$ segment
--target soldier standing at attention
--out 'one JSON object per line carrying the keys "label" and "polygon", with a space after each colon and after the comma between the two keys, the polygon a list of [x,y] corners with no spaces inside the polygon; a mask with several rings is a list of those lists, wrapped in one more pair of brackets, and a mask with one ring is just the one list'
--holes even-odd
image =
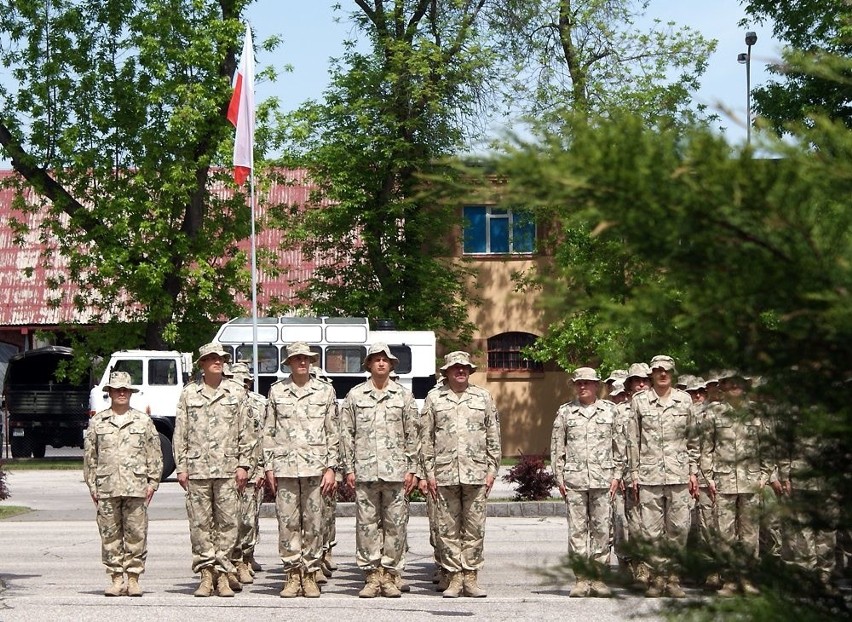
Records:
{"label": "soldier standing at attention", "polygon": [[[102,542],[102,560],[111,576],[111,584],[103,593],[107,596],[142,596],[138,580],[144,569],[147,554],[148,506],[159,484],[163,466],[158,434],[149,416],[129,406],[131,394],[139,390],[132,387],[130,374],[120,371],[111,373],[109,383],[105,386],[111,401],[110,408],[97,413],[90,421],[84,439],[84,478],[97,509],[97,523]],[[123,584],[126,573],[127,585]]]}
{"label": "soldier standing at attention", "polygon": [[192,569],[202,577],[194,596],[209,597],[216,593],[221,597],[234,597],[234,587],[240,588],[232,558],[237,545],[240,501],[240,495],[245,487],[251,470],[257,437],[254,433],[243,386],[223,376],[223,366],[231,357],[220,344],[212,343],[200,347],[197,362],[203,373],[203,378],[184,387],[178,402],[173,440],[177,479],[185,492],[193,556]]}
{"label": "soldier standing at attention", "polygon": [[293,598],[301,594],[308,598],[318,598],[321,594],[315,575],[321,571],[323,524],[323,495],[333,494],[335,489],[335,472],[339,458],[339,434],[336,395],[331,385],[310,375],[311,363],[317,361],[319,355],[311,350],[306,343],[297,342],[287,346],[286,364],[290,367],[290,377],[273,384],[269,393],[263,439],[263,448],[266,477],[274,493],[278,520],[279,551],[287,578],[279,595],[283,598]]}
{"label": "soldier standing at attention", "polygon": [[[612,524],[612,503],[619,489],[625,458],[617,453],[617,438],[625,433],[617,427],[619,420],[616,407],[612,402],[598,399],[600,380],[595,369],[581,366],[575,370],[572,378],[576,393],[576,399],[559,407],[553,426],[551,444],[551,464],[559,490],[566,503],[569,532],[569,554],[600,567],[600,573],[589,567],[591,573],[602,574],[609,564]],[[609,597],[611,592],[604,582],[584,571],[576,573],[576,582],[569,593],[570,597],[598,596]]]}
{"label": "soldier standing at attention", "polygon": [[[690,523],[690,509],[692,494],[698,487],[697,477],[693,469],[697,469],[699,450],[697,435],[693,429],[692,400],[686,392],[674,388],[675,362],[670,356],[657,355],[650,362],[652,388],[635,394],[631,401],[632,416],[628,423],[628,460],[632,491],[637,502],[642,524],[642,536],[648,544],[686,547]],[[653,577],[645,593],[647,597],[658,597],[664,594],[674,598],[682,598],[686,595],[681,587],[678,573],[662,555],[655,553],[650,560],[654,567],[646,569]]]}
{"label": "soldier standing at attention", "polygon": [[493,485],[501,463],[501,447],[499,415],[489,392],[469,382],[470,374],[476,370],[467,352],[455,351],[445,355],[445,364],[440,368],[447,380],[446,384],[432,389],[426,397],[421,418],[421,432],[423,463],[430,494],[437,500],[436,511],[441,548],[440,561],[449,576],[449,584],[442,595],[446,598],[456,598],[460,596],[485,597],[487,593],[478,586],[477,575],[484,562],[484,535],[486,515],[486,499]]}
{"label": "soldier standing at attention", "polygon": [[408,517],[408,505],[406,497],[418,484],[419,451],[418,414],[416,403],[412,393],[389,377],[398,361],[385,343],[375,343],[369,347],[363,366],[371,375],[367,381],[352,388],[342,404],[340,413],[343,466],[347,483],[356,489],[356,562],[366,574],[366,583],[358,595],[363,598],[401,596],[401,590]]}

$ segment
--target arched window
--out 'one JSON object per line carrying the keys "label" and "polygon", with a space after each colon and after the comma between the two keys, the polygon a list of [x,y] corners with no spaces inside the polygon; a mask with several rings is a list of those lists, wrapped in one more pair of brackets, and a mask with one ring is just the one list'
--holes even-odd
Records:
{"label": "arched window", "polygon": [[543,363],[525,357],[521,350],[532,345],[537,339],[536,335],[523,332],[505,332],[487,339],[488,359],[488,369],[503,371],[529,371],[544,372]]}

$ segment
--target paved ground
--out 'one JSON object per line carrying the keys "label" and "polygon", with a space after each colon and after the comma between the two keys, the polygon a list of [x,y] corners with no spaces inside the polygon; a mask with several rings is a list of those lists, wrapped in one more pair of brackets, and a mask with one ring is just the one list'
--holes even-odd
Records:
{"label": "paved ground", "polygon": [[163,483],[152,504],[147,571],[141,582],[147,593],[140,599],[102,597],[107,578],[100,562],[100,548],[93,507],[78,471],[20,471],[10,473],[9,483],[13,496],[7,503],[32,507],[36,511],[4,521],[0,528],[0,576],[8,588],[0,594],[0,622],[55,620],[203,620],[253,621],[289,616],[302,620],[328,620],[336,616],[399,621],[474,617],[487,620],[588,620],[659,619],[653,614],[658,604],[624,593],[613,599],[567,599],[567,584],[545,582],[541,572],[557,566],[566,549],[566,525],[562,516],[488,518],[486,542],[486,565],[480,580],[489,593],[488,599],[443,599],[428,581],[432,567],[426,518],[415,516],[411,518],[406,577],[414,589],[400,599],[357,599],[363,577],[354,564],[354,518],[338,518],[338,556],[341,566],[317,601],[303,599],[283,600],[277,596],[283,579],[276,553],[276,519],[262,518],[258,558],[267,570],[259,573],[258,581],[233,599],[191,597],[197,581],[189,569],[190,547],[181,489],[174,480]]}

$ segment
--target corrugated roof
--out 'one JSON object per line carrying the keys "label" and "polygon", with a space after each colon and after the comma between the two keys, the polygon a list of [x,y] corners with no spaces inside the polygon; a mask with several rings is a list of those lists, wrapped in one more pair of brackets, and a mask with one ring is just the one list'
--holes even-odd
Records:
{"label": "corrugated roof", "polygon": [[[43,255],[52,243],[41,239],[43,219],[47,216],[46,211],[24,212],[14,208],[15,190],[0,186],[0,327],[39,326],[55,326],[65,323],[92,323],[92,313],[87,310],[80,312],[73,307],[73,296],[78,290],[74,284],[66,283],[57,291],[48,288],[49,281],[67,274],[68,260],[57,253],[51,253],[46,266]],[[316,263],[304,259],[300,250],[279,250],[284,235],[281,230],[265,229],[256,234],[257,250],[272,250],[278,254],[282,274],[277,277],[270,277],[262,272],[258,274],[258,305],[261,310],[273,299],[286,303],[295,299],[294,289],[289,282],[302,282],[313,273]],[[278,179],[257,194],[256,221],[263,222],[265,205],[304,204],[313,188],[304,169],[284,170]],[[40,199],[28,188],[23,197],[27,205],[35,205]],[[14,220],[26,225],[26,233],[18,234],[12,224]],[[229,186],[223,185],[212,190],[225,195],[234,191]],[[238,295],[237,300],[250,313],[251,301]],[[14,176],[14,171],[0,171],[0,182]],[[250,240],[246,239],[238,245],[249,256]],[[67,222],[67,216],[62,216],[59,222]],[[18,235],[22,238],[20,243],[15,243]]]}

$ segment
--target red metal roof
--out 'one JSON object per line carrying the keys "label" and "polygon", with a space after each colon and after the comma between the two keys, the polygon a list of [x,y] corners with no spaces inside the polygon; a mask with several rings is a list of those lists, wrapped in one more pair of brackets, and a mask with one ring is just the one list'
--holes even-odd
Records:
{"label": "red metal roof", "polygon": [[[0,186],[0,327],[50,327],[65,323],[91,323],[92,314],[86,311],[78,312],[73,305],[73,295],[79,290],[71,283],[64,284],[58,292],[47,287],[49,280],[65,274],[67,269],[67,259],[56,253],[51,254],[45,267],[43,255],[51,243],[41,239],[43,219],[48,215],[43,211],[28,213],[14,208],[14,190]],[[259,271],[258,278],[258,309],[262,313],[271,298],[283,303],[296,300],[290,281],[300,282],[311,276],[317,263],[304,259],[300,250],[279,250],[283,236],[281,230],[265,229],[256,234],[257,250],[268,249],[277,253],[282,274],[274,279]],[[256,221],[263,222],[265,205],[304,204],[313,188],[304,169],[282,170],[281,179],[274,181],[257,196]],[[22,234],[22,243],[17,243],[13,219],[26,225],[27,232]],[[27,205],[35,205],[40,199],[28,188],[23,197]],[[250,239],[245,239],[238,245],[250,257]],[[234,191],[230,186],[224,186],[213,188],[214,192],[226,194]],[[250,313],[251,301],[239,295],[237,299]],[[14,171],[0,171],[0,182],[14,176]],[[51,304],[61,294],[58,305]]]}

